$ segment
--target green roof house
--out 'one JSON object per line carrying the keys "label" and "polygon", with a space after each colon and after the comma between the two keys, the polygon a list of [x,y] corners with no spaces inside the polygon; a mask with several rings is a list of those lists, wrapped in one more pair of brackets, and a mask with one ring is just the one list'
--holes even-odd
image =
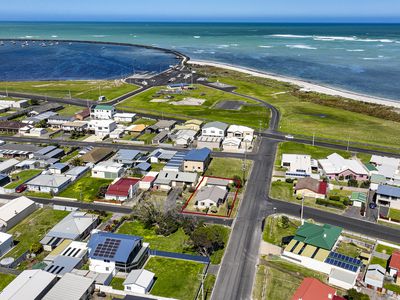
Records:
{"label": "green roof house", "polygon": [[366,204],[367,200],[367,194],[362,192],[353,192],[350,197],[350,201],[354,202],[353,203],[353,206],[360,207],[361,207],[362,203]]}
{"label": "green roof house", "polygon": [[328,250],[330,251],[336,243],[342,231],[343,228],[327,224],[322,225],[318,225],[306,222],[301,226],[297,230],[294,239],[302,242],[309,245]]}
{"label": "green roof house", "polygon": [[379,170],[375,167],[376,166],[370,163],[366,163],[368,164],[365,164],[366,169],[370,172],[378,171]]}

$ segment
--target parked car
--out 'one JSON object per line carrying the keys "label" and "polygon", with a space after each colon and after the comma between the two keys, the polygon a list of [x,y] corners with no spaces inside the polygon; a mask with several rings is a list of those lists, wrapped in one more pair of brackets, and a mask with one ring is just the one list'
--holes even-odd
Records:
{"label": "parked car", "polygon": [[15,193],[20,193],[24,192],[27,188],[27,185],[25,184],[21,184],[23,185],[18,186],[15,191],[17,192]]}
{"label": "parked car", "polygon": [[285,138],[288,139],[294,139],[294,136],[292,135],[285,135]]}
{"label": "parked car", "polygon": [[377,204],[373,202],[369,203],[369,208],[371,209],[375,209],[377,206]]}

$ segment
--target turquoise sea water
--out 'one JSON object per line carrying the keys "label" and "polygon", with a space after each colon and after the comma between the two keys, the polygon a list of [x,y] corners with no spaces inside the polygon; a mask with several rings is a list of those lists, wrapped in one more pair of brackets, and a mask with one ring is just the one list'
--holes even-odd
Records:
{"label": "turquoise sea water", "polygon": [[227,63],[298,78],[361,93],[399,100],[400,96],[400,25],[364,24],[286,24],[178,23],[15,23],[0,23],[0,38],[18,38],[67,39],[122,42],[150,45],[176,49],[193,58]]}

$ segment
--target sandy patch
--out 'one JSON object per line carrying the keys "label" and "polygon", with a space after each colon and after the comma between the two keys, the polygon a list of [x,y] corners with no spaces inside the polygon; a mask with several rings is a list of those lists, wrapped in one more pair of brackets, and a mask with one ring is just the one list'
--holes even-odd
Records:
{"label": "sandy patch", "polygon": [[150,102],[155,103],[164,103],[169,101],[169,99],[152,99],[154,100],[150,100]]}
{"label": "sandy patch", "polygon": [[200,106],[206,101],[205,99],[195,98],[187,97],[180,101],[176,101],[170,102],[170,104],[178,106]]}

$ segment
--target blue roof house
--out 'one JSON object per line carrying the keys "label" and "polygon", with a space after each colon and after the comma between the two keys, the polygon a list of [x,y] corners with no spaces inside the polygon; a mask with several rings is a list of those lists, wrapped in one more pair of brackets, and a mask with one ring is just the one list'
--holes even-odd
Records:
{"label": "blue roof house", "polygon": [[118,151],[114,157],[113,161],[122,164],[126,167],[131,167],[135,165],[140,157],[142,156],[142,153],[140,151],[134,150],[124,149],[122,149]]}
{"label": "blue roof house", "polygon": [[194,149],[189,151],[184,158],[184,171],[195,172],[201,172],[199,173],[205,172],[211,160],[211,150],[207,148],[204,148],[200,149]]}
{"label": "blue roof house", "polygon": [[119,271],[128,273],[132,270],[141,268],[143,266],[149,255],[149,245],[143,242],[141,237],[130,235],[118,234],[107,232],[93,231],[90,239],[88,243],[88,247],[90,263],[89,269],[94,272],[103,273],[113,273],[114,276]]}
{"label": "blue roof house", "polygon": [[379,185],[379,186],[376,192],[376,202],[380,205],[388,206],[395,209],[400,209],[400,188],[398,187],[391,186],[387,185]]}

